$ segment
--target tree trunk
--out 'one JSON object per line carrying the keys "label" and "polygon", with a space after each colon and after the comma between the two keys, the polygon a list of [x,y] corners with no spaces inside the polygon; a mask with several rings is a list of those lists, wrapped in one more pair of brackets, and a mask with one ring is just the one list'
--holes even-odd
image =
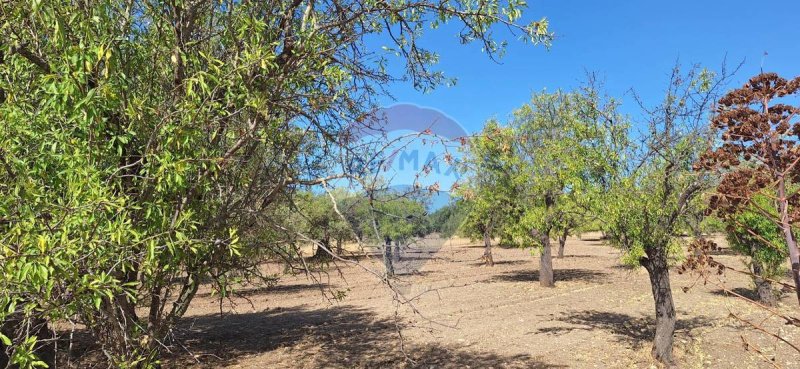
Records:
{"label": "tree trunk", "polygon": [[400,240],[395,240],[394,252],[392,256],[393,256],[393,261],[395,262],[399,262],[401,258],[400,253],[401,246],[400,244]]}
{"label": "tree trunk", "polygon": [[554,287],[554,275],[552,261],[552,253],[550,240],[547,233],[540,234],[540,239],[543,249],[540,258],[540,265],[539,282],[542,287]]}
{"label": "tree trunk", "polygon": [[386,276],[394,276],[394,268],[393,264],[391,238],[385,237],[385,243],[383,249],[383,259],[385,266],[385,270]]}
{"label": "tree trunk", "polygon": [[777,297],[771,282],[763,277],[764,270],[763,269],[762,263],[755,259],[750,262],[752,262],[753,278],[759,301],[766,306],[777,306]]}
{"label": "tree trunk", "polygon": [[669,272],[665,250],[666,246],[658,248],[648,248],[646,251],[647,257],[640,259],[640,263],[645,267],[648,272],[655,304],[656,320],[656,328],[652,351],[653,358],[668,367],[674,367],[673,350],[673,344],[676,321],[676,316],[669,278]]}
{"label": "tree trunk", "polygon": [[564,252],[566,240],[568,236],[568,229],[565,229],[559,239],[559,247],[557,257],[559,258],[563,258],[564,256]]}
{"label": "tree trunk", "polygon": [[788,199],[787,198],[785,188],[785,181],[783,177],[781,177],[778,182],[778,196],[780,221],[780,225],[787,243],[789,254],[790,269],[793,280],[795,284],[795,290],[799,304],[800,302],[800,252],[793,234],[791,225],[789,219]]}
{"label": "tree trunk", "polygon": [[336,252],[337,256],[342,256],[343,254],[343,248],[342,241],[341,239],[337,239],[336,242]]}
{"label": "tree trunk", "polygon": [[483,236],[484,240],[484,246],[485,246],[483,255],[484,265],[490,266],[494,266],[491,244],[491,237],[489,231],[485,231]]}
{"label": "tree trunk", "polygon": [[312,258],[312,259],[317,260],[322,260],[329,259],[331,256],[328,250],[330,250],[330,243],[329,239],[323,239],[320,243],[322,244],[318,245]]}

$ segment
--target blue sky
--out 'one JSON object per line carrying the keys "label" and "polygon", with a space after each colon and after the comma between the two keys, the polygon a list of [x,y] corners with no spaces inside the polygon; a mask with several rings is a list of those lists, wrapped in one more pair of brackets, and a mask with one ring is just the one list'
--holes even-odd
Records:
{"label": "blue sky", "polygon": [[[678,59],[684,63],[699,63],[709,68],[718,68],[726,56],[730,66],[745,60],[745,64],[736,76],[734,85],[738,85],[758,72],[764,58],[764,71],[774,71],[788,77],[800,75],[800,28],[795,20],[800,11],[800,1],[684,1],[622,1],[532,0],[524,18],[529,20],[547,17],[557,38],[550,49],[523,43],[511,38],[507,53],[497,64],[482,53],[478,44],[460,46],[451,27],[430,32],[422,39],[425,45],[440,52],[441,60],[438,68],[459,81],[454,87],[441,87],[426,95],[406,85],[399,84],[390,88],[398,101],[436,108],[454,118],[470,132],[478,131],[485,120],[491,117],[505,119],[512,110],[527,101],[532,93],[544,89],[573,88],[585,79],[585,71],[593,71],[605,80],[608,93],[629,103],[624,109],[635,117],[636,110],[627,91],[633,88],[648,101],[657,102],[671,68]],[[504,31],[497,36],[510,37]]]}
{"label": "blue sky", "polygon": [[[506,55],[497,63],[482,53],[479,44],[460,45],[456,36],[458,28],[453,25],[429,32],[422,38],[422,44],[440,54],[440,63],[436,68],[459,80],[454,87],[440,87],[429,94],[417,91],[407,84],[396,84],[388,88],[397,100],[386,100],[385,104],[408,103],[436,109],[459,123],[467,133],[478,132],[488,118],[507,119],[511,111],[528,101],[532,93],[544,90],[573,89],[585,81],[586,72],[594,72],[605,82],[606,92],[623,102],[622,111],[636,121],[639,109],[628,92],[633,88],[649,104],[658,104],[672,67],[679,61],[685,65],[697,63],[712,70],[718,69],[726,58],[730,67],[745,63],[729,87],[739,86],[758,72],[763,62],[764,70],[777,72],[785,77],[800,76],[800,29],[795,20],[800,11],[800,0],[768,1],[622,1],[532,0],[525,15],[526,22],[546,17],[557,36],[550,49],[520,42],[499,28],[496,36],[508,38],[509,44]],[[385,174],[395,185],[411,184],[417,171],[409,165],[410,161],[395,160],[392,170]],[[437,181],[445,191],[456,179],[442,168],[440,173],[433,173],[421,181],[424,186]],[[419,145],[410,145],[405,159],[417,154],[421,162],[434,152],[438,155],[442,151]],[[447,199],[439,199],[434,207],[441,205]]]}

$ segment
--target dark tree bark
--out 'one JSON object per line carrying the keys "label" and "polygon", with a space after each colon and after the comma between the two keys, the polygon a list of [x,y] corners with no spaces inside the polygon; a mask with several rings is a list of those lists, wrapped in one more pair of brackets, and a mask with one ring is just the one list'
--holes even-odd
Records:
{"label": "dark tree bark", "polygon": [[400,240],[395,240],[394,249],[394,251],[392,255],[393,257],[393,261],[395,262],[399,262],[401,258],[400,253],[401,247]]}
{"label": "dark tree bark", "polygon": [[540,258],[540,265],[539,282],[542,287],[554,287],[554,274],[552,260],[552,249],[549,236],[547,233],[540,233],[539,237],[543,248]]}
{"label": "dark tree bark", "polygon": [[330,250],[330,243],[329,239],[323,239],[321,242],[322,246],[318,245],[312,258],[312,259],[317,260],[322,260],[331,258],[331,256],[328,250]]}
{"label": "dark tree bark", "polygon": [[343,248],[342,241],[341,239],[337,239],[336,242],[336,252],[337,256],[342,256],[343,254]]}
{"label": "dark tree bark", "polygon": [[565,229],[562,234],[559,238],[559,245],[557,257],[559,258],[563,258],[564,256],[564,252],[566,240],[567,239],[569,230]]}
{"label": "dark tree bark", "polygon": [[383,249],[383,259],[385,267],[385,271],[387,276],[394,276],[394,268],[392,254],[392,246],[391,241],[392,241],[390,237],[386,237]]}
{"label": "dark tree bark", "polygon": [[[754,282],[759,301],[766,306],[777,306],[777,295],[774,290],[771,282],[763,277],[765,272],[763,265],[760,261],[753,257],[751,261]],[[753,244],[750,246],[751,250],[751,255],[757,255],[757,246]]]}
{"label": "dark tree bark", "polygon": [[491,245],[491,237],[489,229],[485,230],[483,235],[484,243],[484,249],[483,260],[485,265],[489,266],[493,266],[494,264]]}
{"label": "dark tree bark", "polygon": [[652,247],[645,249],[647,256],[639,260],[648,272],[655,304],[656,320],[656,328],[652,351],[651,351],[653,358],[662,363],[668,367],[674,367],[673,348],[674,334],[676,322],[676,316],[669,278],[669,271],[666,254],[666,244],[661,247]]}
{"label": "dark tree bark", "polygon": [[759,301],[766,306],[777,306],[777,295],[770,281],[762,277],[763,269],[761,263],[753,259],[752,265],[754,277],[754,281]]}

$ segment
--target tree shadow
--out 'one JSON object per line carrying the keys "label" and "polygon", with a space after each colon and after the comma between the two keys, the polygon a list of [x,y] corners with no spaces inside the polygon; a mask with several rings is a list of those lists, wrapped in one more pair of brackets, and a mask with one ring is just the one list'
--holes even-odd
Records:
{"label": "tree shadow", "polygon": [[[537,333],[543,333],[557,336],[577,330],[584,330],[589,331],[604,330],[617,336],[618,340],[636,349],[649,344],[655,335],[655,320],[651,317],[635,317],[627,314],[591,310],[570,313],[556,319],[575,326],[568,327],[550,327],[537,329]],[[681,320],[679,316],[676,326],[676,333],[690,335],[692,330],[713,324],[710,318],[704,317],[697,317]]]}
{"label": "tree shadow", "polygon": [[626,271],[634,271],[642,267],[637,265],[621,264],[616,264],[611,266],[611,268]]}
{"label": "tree shadow", "polygon": [[[485,245],[481,244],[472,244],[474,245],[470,245],[460,246],[463,248],[472,248],[485,249]],[[499,246],[497,245],[493,245],[493,247],[495,246]]]}
{"label": "tree shadow", "polygon": [[[520,265],[530,263],[530,261],[528,260],[501,260],[497,261],[494,261],[494,266],[509,265]],[[471,263],[471,265],[476,266],[484,266],[486,262],[481,261],[477,262]]]}
{"label": "tree shadow", "polygon": [[415,270],[417,269],[413,270],[402,270],[395,273],[395,276],[401,277],[402,276],[406,277],[411,276],[417,276],[421,277],[428,276],[440,273],[436,271],[427,270],[425,271]]}
{"label": "tree shadow", "polygon": [[[563,281],[581,281],[589,283],[596,283],[604,281],[609,273],[594,270],[584,269],[554,269],[554,278],[556,282]],[[534,282],[539,280],[539,270],[533,271],[514,271],[495,276],[487,280],[487,282]]]}
{"label": "tree shadow", "polygon": [[[230,293],[231,297],[247,297],[264,294],[281,294],[294,293],[306,291],[324,291],[329,289],[331,287],[326,283],[317,283],[311,282],[307,284],[293,284],[289,285],[283,284],[278,284],[271,286],[264,286],[239,289],[235,289]],[[205,292],[195,294],[197,298],[202,298],[214,296],[218,296],[219,293]]]}
{"label": "tree shadow", "polygon": [[[738,287],[731,289],[731,291],[744,297],[754,301],[759,301],[759,297],[757,291],[751,288]],[[736,296],[722,289],[717,290],[710,292],[715,295],[738,298]]]}
{"label": "tree shadow", "polygon": [[351,306],[338,306],[325,309],[306,309],[302,307],[285,309],[272,309],[257,313],[218,315],[206,315],[185,319],[179,327],[177,337],[186,349],[165,358],[165,368],[194,366],[213,368],[237,364],[242,358],[275,350],[281,350],[265,358],[264,367],[385,368],[461,368],[465,367],[530,368],[553,368],[562,367],[540,362],[528,355],[502,355],[486,352],[481,352],[453,345],[433,344],[419,344],[408,341],[401,342],[397,332],[397,325],[394,320],[381,318],[369,310]]}

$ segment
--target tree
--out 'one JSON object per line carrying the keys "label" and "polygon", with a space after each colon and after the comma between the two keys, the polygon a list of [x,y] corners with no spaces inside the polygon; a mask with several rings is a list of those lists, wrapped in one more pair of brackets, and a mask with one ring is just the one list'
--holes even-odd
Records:
{"label": "tree", "polygon": [[[727,234],[727,240],[733,249],[751,258],[749,264],[759,301],[766,306],[776,306],[780,291],[774,289],[771,280],[779,278],[784,271],[780,268],[787,256],[785,242],[781,229],[773,220],[777,218],[775,209],[765,197],[753,199],[759,205],[750,209],[742,209],[739,213],[731,215],[728,221]],[[767,216],[761,214],[759,209],[769,209],[772,213]]]}
{"label": "tree", "polygon": [[[800,76],[789,81],[773,73],[762,73],[752,78],[742,87],[729,92],[719,100],[717,112],[712,121],[713,128],[720,134],[721,143],[707,153],[698,164],[698,168],[722,172],[722,179],[710,204],[711,208],[724,215],[737,213],[741,208],[756,207],[761,214],[774,220],[779,226],[788,249],[790,271],[794,282],[798,300],[800,304],[800,254],[792,227],[800,218],[800,196],[796,190],[800,174],[797,164],[800,159],[800,150],[797,145],[800,134],[800,108],[782,102],[788,96],[797,95],[800,90]],[[763,195],[775,203],[776,211],[762,207],[753,199]]]}
{"label": "tree", "polygon": [[[23,327],[33,322],[72,320],[84,325],[108,356],[110,366],[151,367],[204,280],[224,291],[230,273],[258,275],[260,261],[282,252],[286,241],[264,242],[261,236],[282,237],[293,232],[281,228],[281,216],[297,190],[340,178],[356,179],[372,168],[354,164],[364,153],[350,138],[368,119],[389,82],[409,80],[419,89],[433,88],[444,81],[444,74],[430,69],[437,56],[417,42],[424,29],[450,21],[462,22],[461,41],[477,41],[492,56],[503,47],[489,36],[493,24],[507,24],[535,43],[550,41],[546,19],[523,27],[516,24],[524,2],[391,2],[194,0],[157,2],[137,0],[92,0],[69,2],[5,2],[0,13],[0,122],[0,259],[0,319],[18,317],[19,324],[3,332],[12,360],[31,365],[37,337]],[[399,55],[406,68],[397,74],[384,67],[389,54],[371,49],[365,39],[388,34],[386,49]]]}
{"label": "tree", "polygon": [[695,199],[706,189],[711,187],[713,178],[708,173],[692,171],[692,165],[707,146],[710,138],[705,123],[717,91],[728,75],[724,71],[718,76],[695,67],[685,73],[677,66],[673,69],[663,102],[653,108],[643,107],[648,130],[642,138],[642,146],[631,148],[626,168],[615,183],[607,207],[603,212],[607,222],[607,233],[613,244],[623,249],[631,260],[647,269],[655,305],[656,328],[652,352],[655,359],[669,366],[674,365],[673,344],[676,316],[669,276],[669,259],[679,248],[675,247],[680,235],[680,225],[684,222],[690,206],[699,204]]}
{"label": "tree", "polygon": [[[411,238],[424,236],[428,233],[427,215],[424,203],[419,199],[412,198],[406,193],[390,192],[382,196],[371,199],[370,212],[372,216],[361,226],[372,230],[365,232],[378,242],[383,241],[383,258],[387,276],[392,276],[396,273],[394,263],[400,260],[401,246]],[[394,252],[392,248],[392,241],[394,241]]]}
{"label": "tree", "polygon": [[558,245],[557,258],[563,258],[565,254],[565,247],[568,236],[573,232],[585,221],[580,212],[565,212],[561,222],[555,227],[554,231],[558,238]]}
{"label": "tree", "polygon": [[326,193],[315,194],[308,192],[296,196],[295,201],[296,210],[304,219],[303,225],[293,225],[297,230],[312,238],[318,245],[315,252],[314,257],[318,259],[327,259],[333,254],[340,256],[343,254],[342,243],[355,239],[354,228],[334,205],[345,202],[347,194],[339,192],[335,195]]}
{"label": "tree", "polygon": [[469,203],[460,199],[451,202],[443,207],[436,210],[430,215],[431,231],[439,233],[441,237],[448,238],[454,236],[459,230],[468,212]]}
{"label": "tree", "polygon": [[613,100],[602,101],[594,86],[590,86],[580,92],[569,92],[541,93],[534,95],[530,103],[515,111],[512,123],[514,142],[514,164],[519,175],[515,180],[524,211],[517,225],[517,237],[525,242],[533,242],[541,248],[539,281],[541,285],[547,287],[554,286],[551,245],[550,240],[554,231],[568,232],[577,215],[587,211],[601,194],[620,161],[620,144],[624,144],[627,126],[616,112],[616,104]]}
{"label": "tree", "polygon": [[509,224],[519,217],[521,212],[515,197],[516,191],[512,146],[513,132],[508,128],[502,127],[495,121],[488,121],[479,135],[472,137],[466,149],[466,155],[461,165],[466,178],[463,185],[458,187],[458,193],[470,204],[460,230],[471,239],[482,239],[484,246],[483,265],[493,266],[492,239],[508,231]]}

